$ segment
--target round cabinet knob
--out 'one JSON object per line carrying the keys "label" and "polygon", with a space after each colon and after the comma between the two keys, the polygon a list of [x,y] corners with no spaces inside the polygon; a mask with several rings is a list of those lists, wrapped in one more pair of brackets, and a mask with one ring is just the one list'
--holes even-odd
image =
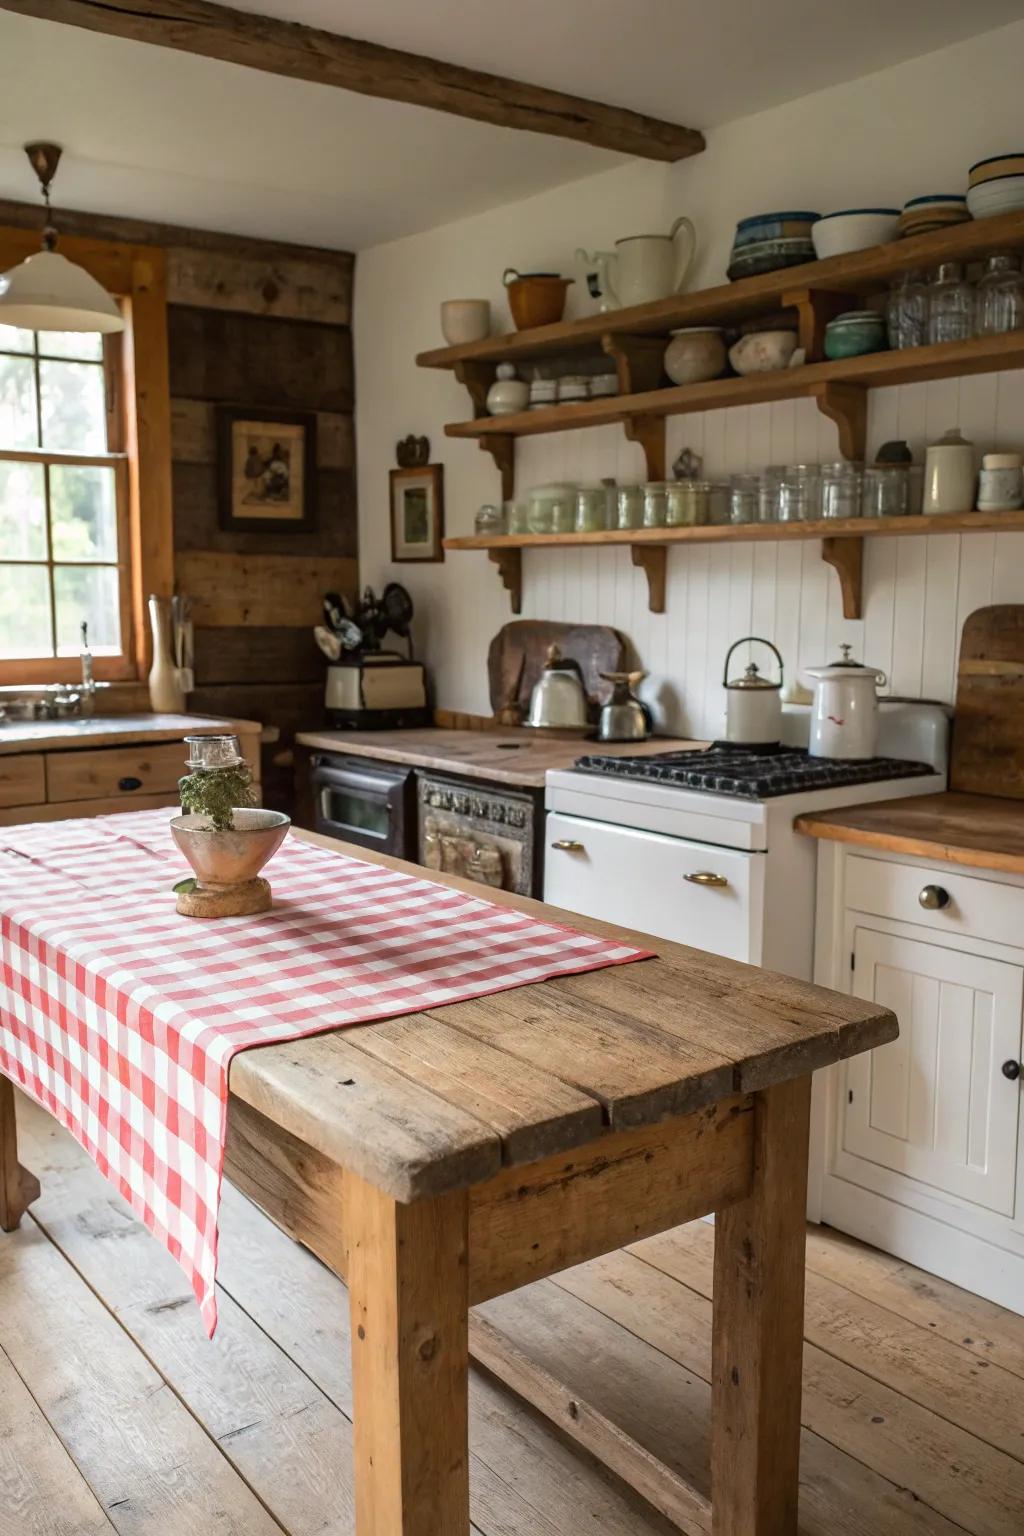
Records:
{"label": "round cabinet knob", "polygon": [[553,842],[551,846],[554,850],[564,851],[572,853],[581,853],[585,851],[585,847],[581,842],[570,839],[560,839]]}
{"label": "round cabinet knob", "polygon": [[118,780],[118,788],[125,792],[137,790],[142,787],[142,780],[135,776],[125,776]]}
{"label": "round cabinet knob", "polygon": [[940,886],[932,884],[928,884],[920,891],[918,899],[921,907],[930,910],[940,910],[946,908],[951,903],[951,898],[948,892]]}
{"label": "round cabinet knob", "polygon": [[729,883],[728,879],[723,875],[708,871],[697,871],[684,874],[684,879],[688,882],[706,887],[723,888],[727,887]]}
{"label": "round cabinet knob", "polygon": [[1021,1064],[1017,1061],[1013,1059],[1009,1059],[1002,1064],[1001,1069],[1003,1076],[1010,1080],[1015,1081],[1021,1076]]}

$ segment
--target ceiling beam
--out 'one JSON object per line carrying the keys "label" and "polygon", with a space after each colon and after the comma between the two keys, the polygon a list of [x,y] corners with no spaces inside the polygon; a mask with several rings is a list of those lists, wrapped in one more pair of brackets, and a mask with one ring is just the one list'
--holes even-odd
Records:
{"label": "ceiling beam", "polygon": [[699,153],[705,146],[701,132],[638,113],[291,22],[250,14],[204,0],[0,0],[0,9],[50,21],[71,24],[108,35],[174,49],[379,98],[404,102],[496,125],[566,138],[640,158],[671,162]]}

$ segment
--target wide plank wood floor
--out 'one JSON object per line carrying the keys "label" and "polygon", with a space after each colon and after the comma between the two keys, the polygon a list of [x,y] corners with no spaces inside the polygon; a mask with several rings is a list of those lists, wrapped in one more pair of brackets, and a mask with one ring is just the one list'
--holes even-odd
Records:
{"label": "wide plank wood floor", "polygon": [[[347,1307],[342,1284],[229,1186],[222,1210],[220,1330],[211,1346],[180,1272],[50,1117],[19,1104],[24,1159],[42,1179],[44,1194],[18,1232],[0,1239],[0,1536],[343,1536],[353,1530]],[[1018,1536],[1024,1531],[1024,1320],[823,1228],[809,1231],[800,1530],[807,1536]],[[479,1309],[526,1353],[706,1493],[712,1228],[698,1222],[579,1267]],[[476,1536],[667,1536],[666,1521],[482,1373],[472,1381],[472,1515]]]}

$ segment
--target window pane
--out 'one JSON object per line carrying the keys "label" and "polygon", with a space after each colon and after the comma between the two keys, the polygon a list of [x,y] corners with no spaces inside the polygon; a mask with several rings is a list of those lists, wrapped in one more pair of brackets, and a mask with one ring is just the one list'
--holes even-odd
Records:
{"label": "window pane", "polygon": [[13,357],[0,354],[0,449],[35,448],[39,447],[35,399],[34,361],[30,358]]}
{"label": "window pane", "polygon": [[29,330],[0,324],[0,351],[6,352],[33,353],[33,332]]}
{"label": "window pane", "polygon": [[38,349],[40,356],[74,359],[85,361],[102,361],[103,353],[103,343],[101,334],[94,332],[37,332]]}
{"label": "window pane", "polygon": [[104,452],[106,448],[106,426],[103,370],[101,365],[72,362],[41,361],[40,368],[43,448],[86,453]]}
{"label": "window pane", "polygon": [[54,560],[115,562],[118,556],[114,468],[52,464],[50,470],[50,506]]}
{"label": "window pane", "polygon": [[41,464],[0,460],[0,560],[38,560],[47,558],[47,542],[44,470]]}
{"label": "window pane", "polygon": [[0,659],[53,656],[50,623],[50,595],[47,568],[43,566],[0,565]]}
{"label": "window pane", "polygon": [[54,567],[54,577],[57,623],[57,654],[61,656],[79,655],[81,647],[80,625],[84,621],[88,622],[89,649],[96,655],[117,654],[121,651],[118,581],[118,569],[110,567]]}

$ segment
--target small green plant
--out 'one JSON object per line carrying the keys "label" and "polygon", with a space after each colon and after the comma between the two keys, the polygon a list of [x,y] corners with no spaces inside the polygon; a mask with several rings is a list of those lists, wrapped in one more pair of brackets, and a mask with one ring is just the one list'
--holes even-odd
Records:
{"label": "small green plant", "polygon": [[197,769],[180,779],[179,786],[182,809],[185,813],[208,816],[214,831],[233,831],[233,808],[255,805],[256,796],[251,786],[252,774],[247,764],[242,763],[235,766]]}

